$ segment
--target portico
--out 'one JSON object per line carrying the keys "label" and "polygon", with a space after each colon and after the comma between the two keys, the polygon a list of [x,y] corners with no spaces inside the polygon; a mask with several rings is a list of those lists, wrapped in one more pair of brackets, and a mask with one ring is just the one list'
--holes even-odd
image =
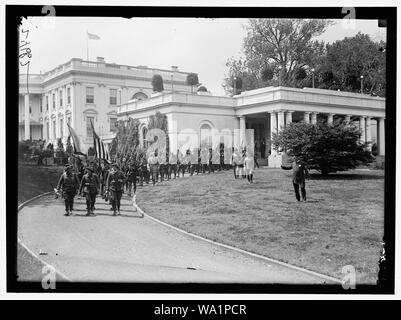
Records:
{"label": "portico", "polygon": [[[240,129],[241,135],[248,129],[253,129],[257,157],[263,161],[268,158],[267,163],[269,167],[280,167],[282,154],[272,147],[271,141],[274,134],[282,130],[292,122],[303,122],[315,124],[319,121],[324,121],[330,124],[336,121],[343,121],[359,127],[361,133],[360,142],[365,145],[367,150],[371,151],[373,143],[377,143],[378,155],[384,155],[385,115],[385,99],[362,94],[309,88],[267,87],[246,92],[232,97],[200,96],[182,93],[165,94],[142,101],[129,102],[119,107],[117,114],[118,118],[123,120],[129,117],[139,119],[145,127],[149,116],[158,110],[167,115],[170,127],[176,132],[187,130],[197,134],[204,123],[208,123],[208,127],[219,131]],[[173,135],[171,136],[170,142],[175,144]],[[192,144],[196,147],[198,142],[194,140]]]}
{"label": "portico", "polygon": [[269,167],[281,167],[281,154],[271,146],[271,137],[292,122],[301,122],[316,124],[319,119],[331,124],[335,121],[345,121],[360,128],[360,143],[365,145],[367,150],[371,152],[373,143],[377,143],[378,149],[378,155],[384,155],[385,150],[384,146],[385,106],[385,99],[361,94],[309,88],[300,89],[283,87],[269,87],[250,91],[234,97],[237,101],[235,109],[237,115],[245,118],[246,123],[254,123],[254,117],[266,128],[264,137],[260,135],[260,131],[255,134],[255,141],[260,138],[266,140],[266,152],[269,159],[268,163]]}

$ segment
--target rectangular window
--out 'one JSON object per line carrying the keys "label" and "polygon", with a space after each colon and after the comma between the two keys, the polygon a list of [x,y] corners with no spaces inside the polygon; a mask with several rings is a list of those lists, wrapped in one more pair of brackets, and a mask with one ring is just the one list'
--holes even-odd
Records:
{"label": "rectangular window", "polygon": [[87,128],[87,136],[88,138],[92,138],[93,136],[92,125],[91,123],[95,124],[94,123],[94,117],[88,117],[86,118],[87,122],[86,120]]}
{"label": "rectangular window", "polygon": [[48,112],[49,108],[49,97],[50,96],[46,95],[46,109]]}
{"label": "rectangular window", "polygon": [[71,125],[71,119],[70,115],[67,119],[67,124],[70,125]]}
{"label": "rectangular window", "polygon": [[69,86],[67,89],[67,103],[68,105],[71,104],[71,89]]}
{"label": "rectangular window", "polygon": [[46,122],[46,136],[47,140],[50,140],[50,133],[49,122]]}
{"label": "rectangular window", "polygon": [[86,103],[94,103],[94,88],[92,87],[86,87]]}
{"label": "rectangular window", "polygon": [[117,103],[117,89],[110,89],[110,97],[109,104],[112,105],[116,105]]}
{"label": "rectangular window", "polygon": [[53,140],[56,139],[56,122],[57,121],[53,120]]}
{"label": "rectangular window", "polygon": [[56,102],[55,93],[52,94],[52,100],[53,108],[54,110],[56,106]]}
{"label": "rectangular window", "polygon": [[61,89],[59,92],[59,95],[60,107],[63,106],[63,93]]}
{"label": "rectangular window", "polygon": [[63,132],[64,134],[63,129],[63,119],[60,119],[60,136],[62,139],[63,136]]}
{"label": "rectangular window", "polygon": [[43,109],[42,111],[43,107],[43,96],[40,96],[40,100],[39,98],[40,102],[39,100],[40,106],[40,113],[42,113]]}
{"label": "rectangular window", "polygon": [[116,131],[116,123],[117,119],[115,118],[110,118],[110,131],[112,132]]}

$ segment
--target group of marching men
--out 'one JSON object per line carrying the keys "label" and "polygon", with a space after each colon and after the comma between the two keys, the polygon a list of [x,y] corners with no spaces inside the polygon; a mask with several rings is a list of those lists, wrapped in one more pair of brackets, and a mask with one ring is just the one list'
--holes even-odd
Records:
{"label": "group of marching men", "polygon": [[213,163],[210,150],[210,157],[202,157],[199,150],[197,158],[189,149],[184,156],[177,150],[177,154],[169,153],[168,158],[158,155],[157,151],[150,153],[146,160],[146,156],[141,156],[137,159],[126,157],[118,157],[111,163],[104,159],[95,159],[85,164],[78,156],[72,156],[59,179],[55,192],[63,197],[65,201],[65,215],[69,217],[72,213],[75,195],[86,197],[87,215],[94,215],[96,198],[99,193],[105,201],[109,201],[113,215],[119,215],[121,199],[124,189],[129,196],[136,195],[137,183],[142,186],[151,182],[154,186],[156,182],[183,177],[187,173],[191,176],[201,173],[212,173],[233,168],[235,180],[240,177],[247,178],[249,183],[253,183],[253,173],[256,159],[244,150],[234,148],[229,164],[225,164],[223,160],[218,164]]}

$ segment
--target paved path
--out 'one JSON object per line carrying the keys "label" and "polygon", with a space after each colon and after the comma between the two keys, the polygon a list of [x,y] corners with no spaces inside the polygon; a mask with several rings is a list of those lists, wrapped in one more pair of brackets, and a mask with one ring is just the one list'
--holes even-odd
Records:
{"label": "paved path", "polygon": [[[122,201],[121,216],[112,216],[109,205],[98,197],[96,205],[96,217],[86,217],[84,199],[76,199],[74,215],[67,217],[63,215],[64,211],[63,201],[52,196],[45,196],[28,204],[20,210],[18,221],[18,237],[35,254],[73,281],[136,282],[201,283],[292,283],[305,284],[328,283],[325,279],[218,246],[192,237],[155,222],[135,212],[129,198],[124,197]],[[47,253],[39,256],[39,252]]]}

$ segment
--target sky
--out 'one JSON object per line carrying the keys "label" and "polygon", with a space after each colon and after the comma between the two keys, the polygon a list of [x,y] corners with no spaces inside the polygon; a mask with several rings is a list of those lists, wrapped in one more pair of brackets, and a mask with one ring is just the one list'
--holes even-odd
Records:
{"label": "sky", "polygon": [[[104,57],[106,62],[136,66],[143,65],[150,67],[170,70],[173,65],[178,66],[180,71],[198,73],[200,83],[204,84],[213,95],[225,95],[224,91],[221,85],[229,69],[224,65],[229,57],[240,57],[247,19],[221,18],[214,19],[196,18],[134,18],[130,19],[118,18],[91,18],[61,17],[54,18],[30,17],[23,21],[23,28],[29,30],[29,38],[32,55],[29,73],[43,73],[74,58],[87,59],[87,40],[86,31],[98,35],[100,40],[88,40],[89,60],[94,61],[98,56]],[[334,20],[334,24],[327,28],[326,32],[317,38],[329,43],[360,32],[369,34],[375,40],[386,40],[385,28],[378,28],[376,20],[354,20],[355,24],[348,24],[341,20]]]}

